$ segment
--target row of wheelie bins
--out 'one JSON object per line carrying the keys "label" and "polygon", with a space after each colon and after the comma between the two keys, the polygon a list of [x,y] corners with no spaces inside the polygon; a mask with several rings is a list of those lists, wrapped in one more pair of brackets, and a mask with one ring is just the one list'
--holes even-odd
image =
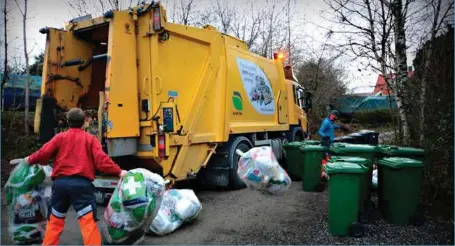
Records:
{"label": "row of wheelie bins", "polygon": [[[363,225],[376,217],[379,208],[380,215],[389,223],[401,225],[413,224],[418,225],[423,223],[423,214],[419,211],[420,183],[423,176],[423,170],[425,155],[422,149],[381,145],[374,145],[339,143],[335,143],[329,148],[322,146],[316,141],[291,142],[285,146],[289,174],[293,177],[301,177],[303,190],[309,192],[318,191],[321,181],[321,164],[327,153],[332,156],[322,168],[328,176],[329,209],[329,231],[332,235],[361,237],[366,233]],[[376,191],[378,198],[378,206],[371,200],[372,188],[372,174],[376,163],[378,170],[378,186]]]}

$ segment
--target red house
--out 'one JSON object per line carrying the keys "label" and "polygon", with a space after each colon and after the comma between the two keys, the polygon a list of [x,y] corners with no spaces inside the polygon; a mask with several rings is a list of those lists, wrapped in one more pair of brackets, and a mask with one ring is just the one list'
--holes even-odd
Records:
{"label": "red house", "polygon": [[[392,89],[388,87],[382,75],[378,75],[377,83],[376,84],[374,90],[372,94],[375,95],[379,94],[384,95],[388,95],[393,93]],[[389,84],[391,80],[395,79],[396,75],[395,73],[389,73],[388,77],[389,79]],[[408,72],[408,77],[410,77],[412,76],[414,72],[412,69],[412,67],[409,67]]]}

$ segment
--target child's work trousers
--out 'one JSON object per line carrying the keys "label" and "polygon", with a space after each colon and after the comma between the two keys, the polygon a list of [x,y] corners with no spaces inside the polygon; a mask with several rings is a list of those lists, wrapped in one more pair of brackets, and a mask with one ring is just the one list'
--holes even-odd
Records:
{"label": "child's work trousers", "polygon": [[45,236],[43,241],[43,245],[58,245],[61,233],[63,232],[66,214],[70,206],[72,206],[76,212],[82,235],[84,245],[101,245],[101,236],[97,225],[95,196],[94,195],[95,188],[91,181],[86,178],[77,176],[71,176],[69,177],[64,177],[56,178],[53,183],[52,190],[51,207],[47,226]]}

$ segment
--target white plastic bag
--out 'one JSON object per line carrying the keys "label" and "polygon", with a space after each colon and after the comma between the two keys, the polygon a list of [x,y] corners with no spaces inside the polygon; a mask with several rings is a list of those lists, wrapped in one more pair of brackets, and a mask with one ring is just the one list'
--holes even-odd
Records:
{"label": "white plastic bag", "polygon": [[202,209],[202,207],[199,200],[195,194],[193,190],[187,189],[182,189],[177,191],[179,192],[179,193],[182,197],[182,199],[177,202],[175,211],[178,217],[185,222],[190,222],[195,219]]}
{"label": "white plastic bag", "polygon": [[[142,168],[138,168],[130,171],[118,184],[104,212],[104,221],[106,225],[103,229],[103,233],[108,243],[115,243],[134,244],[141,240],[155,217],[160,207],[165,190],[165,183],[162,177],[147,170]],[[127,241],[136,236],[139,240],[134,238],[134,242]]]}
{"label": "white plastic bag", "polygon": [[185,189],[180,190],[176,189],[169,189],[164,195],[162,203],[157,215],[151,224],[149,232],[158,235],[162,236],[170,233],[174,231],[180,227],[184,223],[190,222],[195,219],[202,209],[202,207],[198,199],[193,190]]}
{"label": "white plastic bag", "polygon": [[282,169],[274,155],[272,148],[266,146],[261,147],[256,147],[249,150],[248,152],[244,153],[239,150],[235,151],[242,157],[239,160],[237,173],[239,176],[245,183],[249,187],[261,191],[266,191],[275,195],[282,195],[288,190],[291,184],[291,180],[285,171]]}
{"label": "white plastic bag", "polygon": [[373,169],[372,182],[373,187],[377,187],[378,183],[378,176],[377,171],[378,171],[376,168],[374,171]]}
{"label": "white plastic bag", "polygon": [[29,244],[41,242],[44,237],[45,230],[47,222],[48,207],[50,203],[51,195],[51,188],[52,182],[50,178],[52,171],[52,167],[37,165],[30,165],[22,162],[13,169],[5,187],[5,191],[7,196],[7,204],[9,220],[8,231],[13,242],[17,244]]}

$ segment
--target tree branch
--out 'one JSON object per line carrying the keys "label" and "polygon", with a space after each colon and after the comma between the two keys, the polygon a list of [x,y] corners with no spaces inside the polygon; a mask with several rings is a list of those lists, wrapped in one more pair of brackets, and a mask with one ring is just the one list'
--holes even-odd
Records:
{"label": "tree branch", "polygon": [[14,0],[22,16],[24,16],[24,13],[19,5],[18,1],[16,0]]}

